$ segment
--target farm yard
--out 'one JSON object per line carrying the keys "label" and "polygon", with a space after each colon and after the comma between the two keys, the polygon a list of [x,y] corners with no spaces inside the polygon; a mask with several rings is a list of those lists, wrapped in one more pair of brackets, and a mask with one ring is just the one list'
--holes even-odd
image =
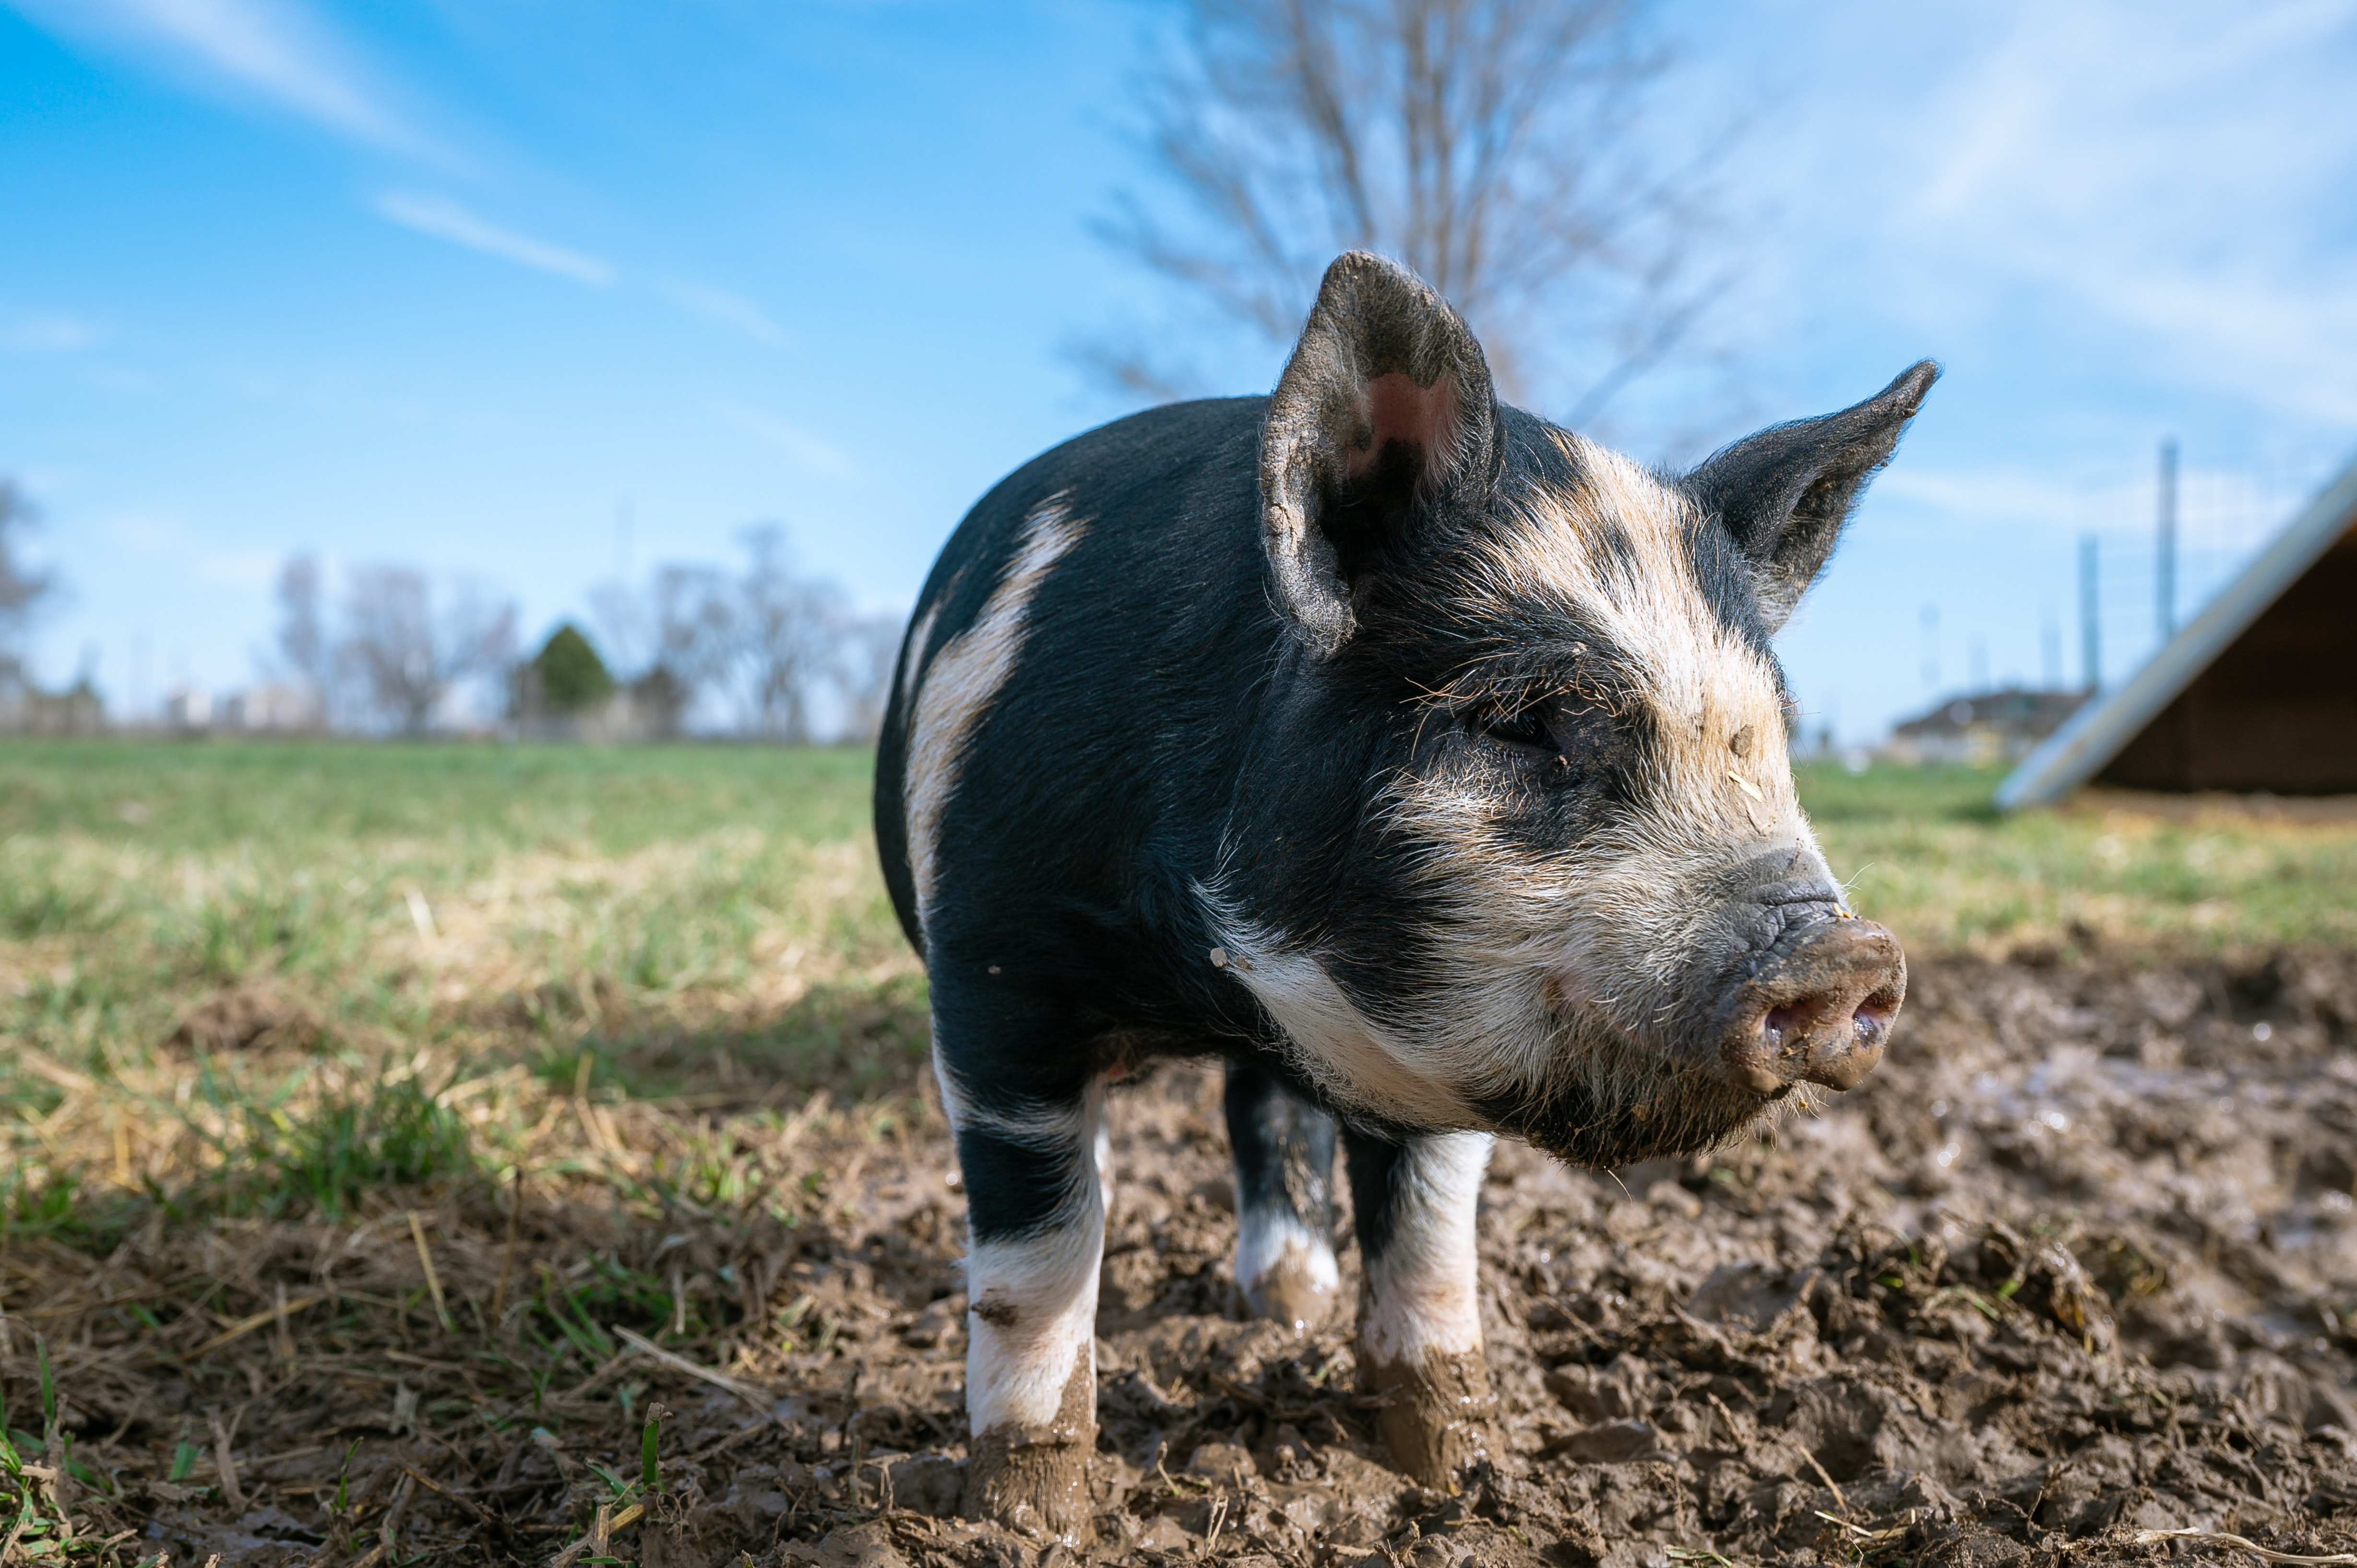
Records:
{"label": "farm yard", "polygon": [[[0,743],[0,1561],[115,1563],[1035,1564],[1078,1559],[955,1518],[963,1449],[960,1193],[925,1060],[925,980],[890,918],[866,831],[867,757],[849,750],[90,742]],[[1484,1312],[1499,1403],[1493,1458],[1452,1496],[1416,1488],[1384,1464],[1340,1320],[1302,1339],[1238,1315],[1227,1270],[1233,1229],[1215,1069],[1168,1067],[1114,1096],[1115,1188],[1099,1318],[1098,1541],[1089,1559],[1123,1563],[1693,1564],[2355,1560],[2357,1449],[2357,814],[2338,803],[2087,800],[2054,813],[1996,820],[1984,772],[1805,769],[1803,796],[1857,905],[1909,941],[1912,992],[1887,1066],[1826,1112],[1710,1156],[1590,1174],[1501,1144],[1484,1197]]]}

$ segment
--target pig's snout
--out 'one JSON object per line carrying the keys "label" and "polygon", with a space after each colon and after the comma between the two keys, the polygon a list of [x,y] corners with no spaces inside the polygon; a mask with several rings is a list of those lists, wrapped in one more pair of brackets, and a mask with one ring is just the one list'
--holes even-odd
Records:
{"label": "pig's snout", "polygon": [[1819,919],[1788,934],[1752,971],[1735,984],[1720,1006],[1719,1059],[1731,1080],[1767,1097],[1780,1095],[1799,1080],[1847,1090],[1878,1065],[1904,997],[1907,975],[1901,945],[1886,928],[1854,917]]}

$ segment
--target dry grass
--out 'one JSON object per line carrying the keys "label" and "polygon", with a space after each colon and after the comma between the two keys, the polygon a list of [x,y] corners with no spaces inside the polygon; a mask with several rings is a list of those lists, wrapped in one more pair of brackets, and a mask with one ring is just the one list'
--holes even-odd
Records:
{"label": "dry grass", "polygon": [[[889,917],[866,837],[864,757],[701,749],[611,754],[436,748],[53,746],[0,753],[0,1006],[13,1047],[0,1062],[0,1375],[15,1434],[0,1451],[0,1541],[105,1561],[153,1560],[144,1542],[109,1538],[197,1487],[254,1500],[301,1493],[269,1455],[307,1448],[324,1402],[379,1432],[436,1422],[400,1401],[457,1369],[493,1470],[533,1427],[561,1433],[587,1402],[628,1413],[644,1384],[625,1374],[623,1329],[662,1337],[669,1351],[751,1370],[834,1331],[823,1311],[782,1326],[759,1306],[823,1218],[833,1177],[922,1117],[923,978]],[[389,1491],[333,1515],[398,1542]]]}
{"label": "dry grass", "polygon": [[1912,950],[2006,950],[2031,944],[2062,950],[2108,946],[2206,956],[2300,945],[2357,946],[2357,811],[2349,801],[2252,800],[2222,797],[2176,798],[2089,790],[2061,809],[1999,818],[1988,805],[1999,771],[1878,768],[1860,777],[1821,765],[1803,771],[1801,791],[1837,875],[1847,877],[1858,908],[1899,931]]}

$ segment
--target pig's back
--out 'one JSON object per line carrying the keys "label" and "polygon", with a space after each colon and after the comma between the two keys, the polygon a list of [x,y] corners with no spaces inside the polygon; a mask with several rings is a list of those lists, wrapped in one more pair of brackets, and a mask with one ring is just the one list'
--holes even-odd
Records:
{"label": "pig's back", "polygon": [[919,950],[1005,940],[1010,929],[1075,963],[1143,975],[1161,965],[1177,928],[1193,923],[1184,889],[1215,843],[1263,687],[1283,644],[1260,542],[1256,469],[1264,397],[1171,404],[1113,423],[1043,454],[996,486],[966,516],[938,559],[915,608],[878,744],[875,824],[888,884],[903,927]]}

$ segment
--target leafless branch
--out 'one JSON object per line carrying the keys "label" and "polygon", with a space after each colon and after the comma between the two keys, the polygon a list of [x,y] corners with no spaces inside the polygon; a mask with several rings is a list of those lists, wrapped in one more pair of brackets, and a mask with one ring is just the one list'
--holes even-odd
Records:
{"label": "leafless branch", "polygon": [[30,499],[15,482],[0,478],[0,681],[22,682],[25,641],[36,618],[56,589],[55,574],[33,569],[22,560],[20,539],[38,521],[38,512]]}
{"label": "leafless branch", "polygon": [[470,584],[457,585],[437,611],[425,575],[404,566],[374,565],[353,568],[348,579],[344,625],[336,650],[336,663],[379,718],[407,735],[422,735],[430,728],[437,709],[452,690],[469,679],[501,674],[513,659],[516,615],[513,604],[496,602]]}
{"label": "leafless branch", "polygon": [[[1179,46],[1143,82],[1141,149],[1171,202],[1123,194],[1098,232],[1211,316],[1280,347],[1297,331],[1326,262],[1344,248],[1375,248],[1402,259],[1448,296],[1484,334],[1503,392],[1594,416],[1631,381],[1672,357],[1726,284],[1700,261],[1715,220],[1708,173],[1724,141],[1680,162],[1661,156],[1656,114],[1671,58],[1655,41],[1650,0],[1180,0]],[[1078,345],[1072,355],[1098,381],[1131,396],[1160,395],[1189,380],[1152,340],[1134,332]]]}

